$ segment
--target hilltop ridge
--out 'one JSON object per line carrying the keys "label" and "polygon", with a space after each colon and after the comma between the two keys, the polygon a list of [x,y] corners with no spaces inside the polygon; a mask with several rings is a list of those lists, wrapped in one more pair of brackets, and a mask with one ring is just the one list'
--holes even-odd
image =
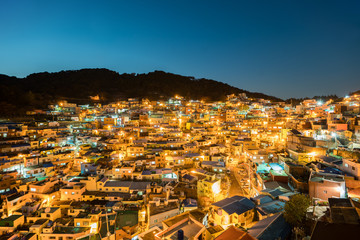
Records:
{"label": "hilltop ridge", "polygon": [[78,103],[91,101],[89,96],[99,95],[102,102],[106,103],[122,99],[133,97],[141,98],[158,99],[171,97],[177,94],[189,99],[200,99],[213,101],[220,100],[224,100],[228,94],[235,94],[244,93],[251,98],[261,98],[276,101],[282,101],[281,99],[261,93],[252,92],[237,88],[225,83],[203,78],[197,79],[193,77],[164,72],[165,71],[156,71],[143,74],[127,73],[120,74],[116,72],[102,68],[100,69],[87,69],[63,71],[51,73],[45,72],[31,74],[24,78],[11,77],[6,75],[0,75],[0,102],[4,107],[0,110],[2,115],[11,112],[18,113],[25,110],[33,108],[44,108],[51,103],[63,99]]}

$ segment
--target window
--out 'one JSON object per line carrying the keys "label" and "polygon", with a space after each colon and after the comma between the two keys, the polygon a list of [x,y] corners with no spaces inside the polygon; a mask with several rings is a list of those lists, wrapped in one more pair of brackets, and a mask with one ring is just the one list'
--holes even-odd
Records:
{"label": "window", "polygon": [[327,194],[327,190],[324,190],[324,193]]}
{"label": "window", "polygon": [[345,167],[349,167],[350,166],[346,163],[345,162]]}
{"label": "window", "polygon": [[75,195],[75,192],[72,192],[72,195]]}
{"label": "window", "polygon": [[76,226],[80,227],[80,222],[78,222],[77,221]]}
{"label": "window", "polygon": [[352,167],[352,170],[355,170],[355,167]]}
{"label": "window", "polygon": [[65,192],[66,196],[68,193],[69,192]]}

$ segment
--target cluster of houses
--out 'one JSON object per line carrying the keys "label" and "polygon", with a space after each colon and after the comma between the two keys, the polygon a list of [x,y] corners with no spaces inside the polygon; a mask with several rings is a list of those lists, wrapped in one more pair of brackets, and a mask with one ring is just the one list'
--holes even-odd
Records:
{"label": "cluster of houses", "polygon": [[292,228],[284,219],[284,206],[293,196],[301,193],[306,195],[312,200],[307,215],[311,231],[304,234],[314,239],[323,239],[324,233],[333,236],[344,228],[349,235],[359,230],[360,182],[360,96],[352,95],[335,102],[331,100],[324,102],[315,99],[305,100],[298,105],[247,98],[245,94],[228,96],[226,101],[209,103],[196,100],[187,100],[179,96],[162,101],[131,99],[110,104],[79,105],[62,101],[45,111],[35,110],[22,122],[0,121],[0,239],[58,240],[123,239],[199,239],[203,240],[238,239],[286,239],[293,233]]}

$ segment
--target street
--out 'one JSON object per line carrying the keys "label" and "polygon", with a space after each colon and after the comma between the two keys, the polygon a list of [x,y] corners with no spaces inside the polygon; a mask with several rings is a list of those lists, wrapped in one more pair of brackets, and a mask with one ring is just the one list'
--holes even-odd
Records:
{"label": "street", "polygon": [[[230,166],[230,178],[231,184],[229,192],[229,196],[239,195],[249,197],[249,189],[250,191],[250,196],[254,196],[258,194],[258,191],[254,187],[254,183],[255,179],[251,177],[251,181],[249,181],[248,165],[244,164],[243,167],[234,166],[234,165]],[[253,171],[254,170],[250,169],[252,175]],[[250,183],[251,189],[249,186]]]}
{"label": "street", "polygon": [[237,180],[235,176],[236,176],[236,172],[238,168],[234,167],[230,167],[230,180],[231,184],[229,193],[229,197],[231,197],[235,195],[246,196],[248,196],[248,191],[247,193],[246,189],[241,187],[238,180]]}

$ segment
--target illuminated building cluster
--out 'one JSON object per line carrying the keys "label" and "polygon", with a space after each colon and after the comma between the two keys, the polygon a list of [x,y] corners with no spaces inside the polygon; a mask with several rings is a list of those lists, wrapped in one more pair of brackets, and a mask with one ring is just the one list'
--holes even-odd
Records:
{"label": "illuminated building cluster", "polygon": [[[28,112],[30,118],[20,122],[4,121],[0,123],[0,179],[1,207],[0,234],[11,239],[22,236],[30,240],[113,239],[278,239],[291,233],[291,226],[283,220],[284,205],[295,195],[303,193],[311,199],[311,219],[326,222],[325,215],[327,210],[336,215],[334,208],[341,208],[342,204],[352,209],[359,205],[358,200],[360,192],[360,127],[359,108],[360,96],[353,95],[336,102],[311,99],[295,105],[261,99],[250,99],[242,95],[228,95],[227,101],[215,102],[187,100],[179,95],[165,101],[152,101],[145,99],[131,99],[105,105],[97,104],[79,105],[62,101],[50,106],[48,110]],[[316,224],[314,234],[321,230]],[[316,206],[324,211],[315,211]],[[274,227],[283,231],[272,231]]]}

